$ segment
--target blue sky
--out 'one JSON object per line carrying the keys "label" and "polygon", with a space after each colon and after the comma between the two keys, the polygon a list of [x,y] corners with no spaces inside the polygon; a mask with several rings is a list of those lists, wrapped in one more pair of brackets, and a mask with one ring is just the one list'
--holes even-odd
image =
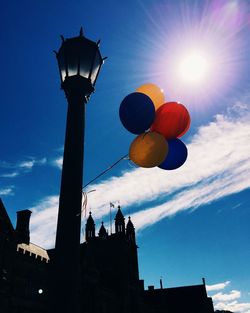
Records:
{"label": "blue sky", "polygon": [[[206,277],[208,293],[213,296],[216,308],[246,313],[250,313],[250,276],[249,263],[250,255],[249,232],[250,209],[249,202],[250,188],[250,104],[249,53],[250,7],[248,1],[131,1],[35,1],[8,1],[1,7],[0,34],[2,45],[0,52],[1,63],[0,148],[0,195],[14,223],[16,210],[29,209],[33,211],[31,222],[31,240],[44,247],[53,247],[60,180],[60,168],[64,138],[67,103],[63,93],[60,89],[58,70],[54,53],[60,46],[60,33],[67,37],[75,36],[83,25],[85,35],[93,40],[101,39],[102,56],[108,56],[96,84],[96,90],[87,106],[84,182],[87,182],[127,153],[134,136],[123,129],[118,117],[119,105],[123,98],[141,85],[148,82],[155,83],[164,89],[166,101],[181,101],[189,110],[192,121],[190,131],[182,138],[188,147],[189,154],[187,162],[177,171],[163,171],[159,169],[138,169],[125,159],[86,190],[97,190],[88,194],[88,210],[92,210],[98,228],[102,219],[108,224],[109,201],[121,205],[126,216],[131,215],[136,228],[139,249],[140,275],[147,285],[153,284],[158,285],[161,275],[165,287],[202,283],[201,278]],[[198,84],[190,84],[177,76],[179,64],[192,49],[203,51],[209,61],[209,70],[204,80]]]}

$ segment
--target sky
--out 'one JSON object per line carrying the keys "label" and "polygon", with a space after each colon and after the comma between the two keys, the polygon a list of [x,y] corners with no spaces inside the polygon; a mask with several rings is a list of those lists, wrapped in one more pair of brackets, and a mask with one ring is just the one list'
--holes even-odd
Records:
{"label": "sky", "polygon": [[[77,36],[82,25],[85,36],[95,41],[101,39],[100,48],[103,56],[107,56],[96,85],[96,89],[87,106],[84,171],[84,184],[88,182],[128,153],[130,144],[135,136],[124,129],[119,119],[119,106],[124,97],[145,83],[154,83],[164,90],[165,101],[181,101],[190,112],[192,122],[189,132],[182,138],[188,149],[188,159],[182,167],[173,171],[165,171],[158,168],[147,169],[139,168],[126,158],[86,189],[88,200],[86,215],[91,210],[98,230],[102,219],[110,232],[109,217],[110,202],[121,206],[126,219],[130,215],[137,232],[140,278],[145,280],[145,286],[154,284],[158,288],[161,276],[165,287],[200,284],[205,276],[208,294],[213,297],[215,308],[245,313],[250,313],[250,226],[250,188],[250,60],[250,3],[244,0],[178,1],[157,0],[97,1],[32,1],[1,1],[0,38],[2,45],[0,52],[1,66],[0,147],[0,196],[15,226],[17,210],[32,209],[31,226],[31,241],[45,248],[54,247],[67,105],[60,83],[56,59],[53,50],[58,50],[61,44],[60,35],[67,37]],[[196,61],[189,69],[186,65],[192,58]],[[86,219],[83,211],[82,238]],[[112,217],[116,214],[113,208]]]}

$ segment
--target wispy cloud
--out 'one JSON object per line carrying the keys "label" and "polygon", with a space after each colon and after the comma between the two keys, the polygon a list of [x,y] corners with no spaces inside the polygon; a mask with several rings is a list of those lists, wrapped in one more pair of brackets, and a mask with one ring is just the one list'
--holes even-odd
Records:
{"label": "wispy cloud", "polygon": [[240,207],[240,205],[241,207],[243,203],[241,203],[243,202],[239,203],[233,206],[232,209],[233,210],[234,210]]}
{"label": "wispy cloud", "polygon": [[59,195],[53,195],[45,198],[40,201],[33,206],[28,208],[32,213],[30,224],[31,238],[31,242],[39,245],[45,248],[50,248],[54,247],[55,241],[56,228],[58,211],[59,203]]}
{"label": "wispy cloud", "polygon": [[10,163],[2,160],[0,160],[0,168],[8,169],[13,168],[13,164]]}
{"label": "wispy cloud", "polygon": [[226,294],[227,293],[222,293],[220,292],[214,295],[213,296],[213,300],[215,301],[226,302],[231,301],[237,299],[241,297],[241,292],[238,290],[234,290],[230,291],[230,292]]}
{"label": "wispy cloud", "polygon": [[4,173],[0,175],[0,177],[7,178],[11,178],[15,177],[19,175],[19,172],[15,171],[14,172]]}
{"label": "wispy cloud", "polygon": [[47,159],[48,158],[44,157],[40,159],[35,162],[39,165],[43,165],[47,163]]}
{"label": "wispy cloud", "polygon": [[46,158],[38,159],[32,158],[32,159],[20,162],[20,163],[16,165],[16,167],[21,168],[27,169],[28,170],[32,169],[35,165],[44,165],[47,161],[47,159]]}
{"label": "wispy cloud", "polygon": [[59,168],[60,170],[62,167],[63,159],[62,155],[61,157],[59,157],[53,160],[52,165],[53,165]]}
{"label": "wispy cloud", "polygon": [[3,196],[14,195],[14,187],[12,186],[11,186],[4,188],[0,189],[0,196]]}
{"label": "wispy cloud", "polygon": [[[35,165],[39,166],[43,165],[47,163],[47,159],[45,158],[38,159],[32,158],[33,159],[30,158],[16,163],[12,163],[0,160],[0,178],[12,179],[20,175],[27,173],[31,171]],[[0,190],[0,195],[9,196],[14,194],[14,188],[12,185],[11,187],[7,186],[1,189]]]}
{"label": "wispy cloud", "polygon": [[250,313],[250,302],[238,302],[238,300],[230,301],[231,300],[227,301],[215,302],[214,306],[216,310],[223,310],[238,313]]}
{"label": "wispy cloud", "polygon": [[217,310],[221,310],[230,311],[236,313],[250,313],[250,302],[238,302],[236,299],[235,301],[229,302],[219,302],[215,304],[215,309]]}
{"label": "wispy cloud", "polygon": [[17,165],[19,168],[32,169],[35,163],[35,160],[31,160],[27,161],[24,161],[20,163]]}
{"label": "wispy cloud", "polygon": [[226,293],[219,292],[211,295],[211,291],[212,292],[216,290],[221,290],[227,288],[231,285],[231,281],[224,281],[226,282],[219,283],[212,285],[207,285],[206,288],[210,296],[212,297],[215,309],[218,310],[224,310],[233,312],[238,313],[250,313],[250,302],[240,302],[240,299],[243,293],[239,290],[231,290]]}
{"label": "wispy cloud", "polygon": [[[95,214],[99,217],[108,212],[108,205],[109,201],[120,201],[125,208],[131,205],[135,206],[144,203],[144,205],[149,202],[156,199],[162,204],[155,206],[149,207],[132,215],[134,221],[137,229],[142,229],[155,223],[163,218],[173,215],[181,211],[188,210],[193,210],[201,206],[250,187],[250,143],[249,139],[250,127],[250,119],[249,108],[242,104],[243,112],[235,116],[231,111],[229,115],[217,115],[213,122],[199,128],[196,134],[188,145],[189,155],[187,162],[180,169],[173,171],[164,171],[158,168],[150,169],[136,169],[125,173],[119,177],[113,177],[110,179],[91,186],[90,189],[96,189],[95,193],[89,195],[89,202],[92,208],[95,208]],[[240,106],[238,103],[237,107],[238,111]]]}
{"label": "wispy cloud", "polygon": [[[123,173],[118,177],[113,177],[90,186],[88,190],[95,188],[96,192],[88,194],[88,202],[93,211],[96,219],[101,218],[109,213],[109,203],[120,201],[126,213],[127,206],[133,206],[134,212],[131,216],[138,231],[153,225],[162,219],[186,210],[193,211],[201,206],[212,202],[221,198],[241,191],[250,187],[250,143],[249,139],[250,127],[250,115],[249,106],[237,104],[237,116],[234,108],[226,115],[217,115],[213,121],[206,125],[200,127],[188,145],[189,155],[187,162],[180,168],[174,171],[164,171],[158,168],[150,169],[137,168]],[[41,221],[37,220],[37,227],[33,228],[34,234],[38,240],[43,242],[42,235],[36,236],[38,225],[42,225],[44,231],[46,224],[42,218],[46,218],[51,214],[50,218],[56,218],[55,212],[57,208],[52,208],[49,200],[42,205],[35,212],[46,211],[40,215]],[[59,158],[58,165],[63,161]],[[44,205],[48,203],[48,208]],[[52,225],[50,220],[48,225]],[[241,106],[243,111],[239,110]]]}
{"label": "wispy cloud", "polygon": [[31,224],[31,241],[43,247],[50,248],[54,246],[57,219],[58,207],[58,196],[49,196],[42,200],[33,207],[28,209],[32,211]]}
{"label": "wispy cloud", "polygon": [[230,283],[230,281],[226,281],[224,282],[211,285],[206,285],[206,290],[208,291],[221,290],[228,286]]}
{"label": "wispy cloud", "polygon": [[47,158],[43,157],[45,158],[38,159],[34,158],[29,158],[23,161],[18,162],[16,163],[12,163],[4,161],[0,161],[0,169],[4,169],[4,170],[8,169],[9,170],[13,170],[10,172],[5,173],[7,172],[0,173],[0,177],[7,178],[13,178],[21,174],[29,172],[33,169],[34,166],[38,166],[45,165],[47,162]]}

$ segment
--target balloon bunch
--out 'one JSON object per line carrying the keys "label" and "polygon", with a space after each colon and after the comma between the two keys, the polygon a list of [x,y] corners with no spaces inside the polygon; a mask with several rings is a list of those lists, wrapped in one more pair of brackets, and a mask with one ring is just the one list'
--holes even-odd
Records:
{"label": "balloon bunch", "polygon": [[184,164],[187,158],[187,149],[185,145],[179,138],[187,132],[190,126],[190,116],[188,111],[183,104],[176,102],[165,102],[164,95],[160,88],[153,84],[144,84],[134,92],[125,97],[121,103],[119,113],[121,122],[126,129],[132,133],[138,135],[131,143],[129,151],[129,156],[132,161],[139,166],[149,168],[157,166],[162,169],[169,170],[176,169]]}

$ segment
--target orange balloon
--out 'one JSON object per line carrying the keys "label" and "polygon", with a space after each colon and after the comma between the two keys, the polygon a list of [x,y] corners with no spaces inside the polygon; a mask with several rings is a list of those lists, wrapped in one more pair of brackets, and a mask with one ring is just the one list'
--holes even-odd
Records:
{"label": "orange balloon", "polygon": [[130,159],[136,164],[141,167],[147,168],[151,168],[160,165],[165,159],[168,153],[168,144],[165,138],[161,134],[154,132],[147,132],[149,133],[142,134],[136,137],[133,141],[130,146],[129,155]]}
{"label": "orange balloon", "polygon": [[150,83],[146,83],[148,84],[145,84],[136,89],[137,92],[143,93],[150,97],[154,104],[156,111],[165,101],[165,97],[163,92],[159,87],[154,84]]}

